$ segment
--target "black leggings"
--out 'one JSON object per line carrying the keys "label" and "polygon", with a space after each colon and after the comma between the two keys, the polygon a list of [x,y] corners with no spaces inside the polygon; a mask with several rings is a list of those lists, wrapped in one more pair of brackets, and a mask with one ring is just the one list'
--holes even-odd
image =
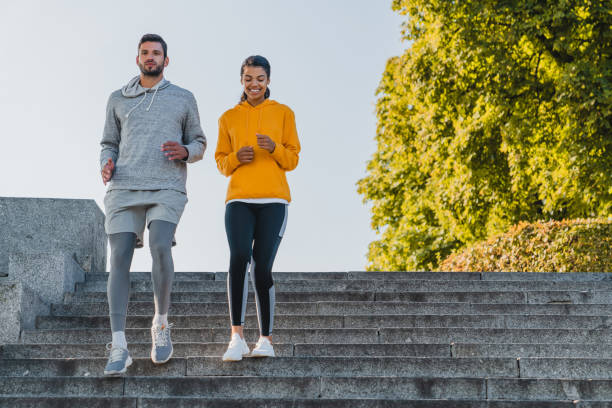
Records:
{"label": "black leggings", "polygon": [[261,204],[253,204],[236,201],[226,205],[225,222],[226,231],[230,250],[230,262],[227,283],[230,315],[233,326],[242,326],[244,322],[248,291],[247,272],[250,266],[252,280],[255,288],[257,311],[261,336],[268,336],[272,333],[274,314],[275,293],[271,271],[276,254],[284,232],[287,218],[287,205],[279,203]]}

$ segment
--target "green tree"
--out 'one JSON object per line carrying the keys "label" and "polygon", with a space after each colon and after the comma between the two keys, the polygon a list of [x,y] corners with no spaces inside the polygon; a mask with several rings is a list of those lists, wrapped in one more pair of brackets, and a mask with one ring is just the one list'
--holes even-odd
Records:
{"label": "green tree", "polygon": [[454,250],[501,232],[520,221],[606,216],[612,211],[612,2],[608,0],[393,0],[392,8],[406,17],[402,33],[408,47],[404,55],[389,59],[377,92],[377,151],[367,165],[367,176],[358,182],[358,191],[372,207],[372,226],[380,235],[380,239],[370,243],[368,270],[414,270],[433,269]]}

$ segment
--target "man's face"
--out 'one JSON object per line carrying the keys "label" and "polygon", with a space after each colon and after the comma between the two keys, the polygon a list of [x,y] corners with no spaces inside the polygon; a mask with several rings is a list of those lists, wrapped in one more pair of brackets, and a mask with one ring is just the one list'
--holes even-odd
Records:
{"label": "man's face", "polygon": [[139,53],[137,57],[137,64],[142,73],[143,74],[149,76],[156,76],[160,75],[168,64],[168,58],[164,56],[164,52],[161,43],[149,41],[141,44],[139,49]]}

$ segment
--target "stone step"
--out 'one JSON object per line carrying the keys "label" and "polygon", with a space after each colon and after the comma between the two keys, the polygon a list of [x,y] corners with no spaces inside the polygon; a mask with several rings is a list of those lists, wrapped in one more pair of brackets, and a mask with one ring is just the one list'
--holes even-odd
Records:
{"label": "stone step", "polygon": [[[612,330],[604,329],[511,329],[479,328],[389,328],[371,329],[329,328],[301,329],[274,329],[273,338],[280,343],[344,343],[348,344],[369,343],[429,343],[433,344],[444,343],[547,343],[572,344],[603,344],[611,343]],[[111,332],[107,329],[47,329],[43,330],[23,330],[21,342],[28,344],[37,343],[104,343],[109,341]],[[193,329],[176,328],[172,330],[172,340],[178,342],[224,342],[229,340],[229,328]],[[125,333],[129,343],[150,341],[150,328],[134,329],[128,328]],[[256,341],[259,336],[259,330],[247,328],[243,330],[247,341]]]}
{"label": "stone step", "polygon": [[[352,345],[342,344],[307,344],[275,343],[274,349],[277,356],[286,357],[292,356],[305,357],[332,356],[367,356],[371,357],[380,356],[424,357],[447,357],[451,356],[449,344],[356,344]],[[104,344],[12,344],[1,346],[0,351],[0,358],[68,358],[105,357],[109,354]],[[222,356],[227,347],[227,342],[211,343],[186,343],[174,342],[174,356],[180,357],[193,356]],[[151,348],[151,341],[142,343],[130,343],[129,348],[131,355],[137,357],[149,357]],[[517,357],[517,356],[509,354],[501,357]],[[251,348],[255,343],[250,343]]]}
{"label": "stone step", "polygon": [[594,343],[599,344],[612,342],[612,330],[605,329],[601,330],[595,329],[533,329],[457,328],[380,328],[379,332],[379,343],[438,343],[442,342],[457,343],[549,343],[570,344],[582,343],[587,344]]}
{"label": "stone step", "polygon": [[0,397],[0,407],[23,408],[52,408],[75,407],[102,408],[254,408],[367,408],[608,408],[612,407],[612,402],[598,401],[570,401],[566,400],[546,401],[466,400],[436,400],[372,399],[368,398],[354,399],[297,399],[293,398],[261,399],[218,398],[162,397],[158,398],[136,397]]}
{"label": "stone step", "polygon": [[[498,304],[517,303],[540,304],[612,304],[612,291],[565,291],[454,291],[450,292],[428,291],[421,292],[415,291],[397,293],[389,292],[385,293],[369,291],[339,291],[317,292],[276,292],[276,302],[308,302],[331,301],[374,301],[397,302],[434,303],[458,302],[463,303],[493,303]],[[171,294],[171,302],[227,302],[227,294],[223,292],[175,292]],[[107,301],[107,294],[103,292],[83,292],[74,294],[66,294],[66,303],[79,303],[102,302]],[[153,301],[153,292],[131,292],[129,301]],[[250,292],[248,298],[248,302],[254,302],[254,294]]]}
{"label": "stone step", "polygon": [[[274,348],[277,356],[286,357],[294,356],[303,357],[313,357],[362,356],[366,357],[389,356],[414,357],[486,357],[539,358],[591,358],[612,359],[612,344],[557,344],[553,343],[539,344],[472,344],[466,343],[414,344],[353,344],[311,343],[307,344],[275,343]],[[106,357],[108,353],[104,343],[90,344],[7,344],[0,347],[0,358],[22,359],[27,358],[77,358]],[[207,343],[187,343],[174,341],[174,357],[200,356],[222,356],[227,347],[227,342]],[[151,342],[129,343],[130,354],[135,357],[149,357],[152,343]],[[254,342],[249,345],[253,348]]]}
{"label": "stone step", "polygon": [[[612,343],[596,344],[585,344],[529,343],[506,344],[494,343],[488,344],[452,343],[451,348],[452,356],[457,357],[479,357],[483,356],[496,357],[509,357],[540,358],[547,357],[551,358],[555,357],[560,358],[599,358],[608,359],[612,358]],[[307,347],[311,345],[305,345],[301,347]],[[307,351],[299,351],[305,354]],[[295,351],[297,354],[297,344]]]}
{"label": "stone step", "polygon": [[[280,329],[274,330],[273,336],[275,340],[284,343],[379,343],[378,329],[339,329]],[[22,335],[22,343],[104,343],[110,341],[110,329],[46,329],[44,330],[23,330]],[[229,324],[226,328],[190,329],[177,328],[172,330],[172,340],[176,342],[229,342],[230,333]],[[151,341],[150,329],[135,329],[127,328],[126,335],[128,343]],[[247,328],[243,330],[247,341],[256,342],[259,336],[259,330]]]}
{"label": "stone step", "polygon": [[[37,316],[37,328],[44,329],[110,328],[110,320],[108,316]],[[297,315],[281,315],[275,314],[274,321],[274,328],[343,328],[344,316]],[[174,324],[174,328],[229,328],[231,322],[228,313],[221,315],[199,316],[195,315],[189,316],[169,316],[169,322]],[[152,323],[152,315],[146,316],[127,316],[127,327],[134,328],[150,328]],[[258,322],[257,315],[250,315],[245,318],[245,328],[258,328]]]}
{"label": "stone step", "polygon": [[[612,292],[608,291],[594,290],[583,291],[561,290],[554,290],[546,291],[532,290],[534,291],[514,292],[507,292],[503,291],[495,292],[463,292],[459,291],[451,292],[421,292],[416,294],[411,292],[397,293],[388,292],[384,293],[379,292],[375,294],[374,299],[378,301],[408,301],[447,302],[452,301],[474,303],[514,303],[543,304],[553,303],[554,304],[608,304],[612,303]],[[507,299],[513,296],[515,300],[508,301]],[[477,298],[477,301],[472,301],[473,298]],[[425,298],[429,300],[418,300]]]}
{"label": "stone step", "polygon": [[501,280],[506,281],[510,280],[529,281],[551,280],[554,281],[572,281],[576,282],[583,281],[612,281],[612,273],[608,272],[594,273],[587,273],[583,272],[571,273],[547,272],[486,272],[481,274],[481,280]]}
{"label": "stone step", "polygon": [[[394,272],[272,272],[273,279],[279,281],[324,279],[345,280],[373,279],[378,280],[405,280],[410,279],[455,280],[481,280],[481,274],[478,272],[402,272],[398,273]],[[227,272],[176,272],[174,275],[176,280],[208,280],[225,281],[227,278]],[[88,273],[86,277],[86,281],[107,281],[109,273]],[[151,272],[130,272],[130,280],[151,280]]]}
{"label": "stone step", "polygon": [[[276,302],[303,302],[326,301],[375,301],[375,292],[346,291],[338,292],[329,291],[331,292],[288,292],[276,293]],[[180,302],[227,302],[227,293],[223,292],[203,292],[173,292],[171,295],[171,303]],[[68,293],[65,298],[66,303],[79,303],[100,302],[107,299],[107,294],[104,292],[81,292],[72,294]],[[130,292],[130,301],[153,301],[153,292]],[[254,303],[255,299],[253,292],[250,292],[247,300]]]}
{"label": "stone step", "polygon": [[[547,315],[395,315],[349,315],[345,316],[305,315],[288,315],[276,314],[274,320],[274,329],[293,328],[398,328],[429,327],[452,328],[531,328],[542,329],[546,328],[577,329],[610,329],[612,325],[612,316],[569,316]],[[108,316],[37,316],[36,327],[40,329],[66,329],[89,328],[110,328],[110,320]],[[227,328],[230,323],[228,313],[221,315],[193,315],[187,316],[175,315],[169,316],[169,322],[174,324],[175,328]],[[152,315],[141,316],[127,316],[127,328],[151,328]],[[258,328],[258,317],[255,315],[246,315],[245,328]]]}
{"label": "stone step", "polygon": [[[106,348],[104,343],[92,344],[59,344],[7,344],[0,347],[0,359],[54,358],[85,358],[108,357],[109,352]],[[228,347],[228,342],[204,343],[193,342],[189,343],[173,341],[174,350],[173,357],[201,356],[222,356]],[[131,357],[149,357],[151,350],[151,339],[147,342],[128,343]],[[280,357],[293,357],[294,347],[293,343],[274,343],[275,354]],[[440,357],[449,356],[449,345],[444,345],[445,353],[436,355]],[[255,343],[251,342],[248,346],[252,349]]]}
{"label": "stone step", "polygon": [[[393,272],[356,272],[273,272],[274,281],[307,280],[323,279],[328,280],[407,280],[418,279],[429,280],[481,280],[481,274],[477,272],[403,272],[399,273]],[[228,272],[175,272],[175,280],[207,280],[226,281]],[[107,281],[109,273],[89,273],[85,276],[87,281]],[[130,280],[151,280],[151,272],[130,272]]]}
{"label": "stone step", "polygon": [[[412,328],[417,327],[464,328],[535,329],[612,329],[612,316],[568,316],[546,315],[482,315],[378,315],[374,316],[368,315],[345,315],[342,327],[347,328]],[[284,318],[279,316],[278,321]]]}
{"label": "stone step", "polygon": [[[503,281],[493,280],[487,281],[465,280],[352,280],[327,279],[315,279],[311,280],[295,280],[275,282],[276,292],[349,291],[404,292],[409,291],[504,291],[519,290],[523,291],[546,290],[607,290],[612,292],[612,281]],[[197,280],[177,280],[173,282],[173,291],[184,291],[227,292],[227,281],[205,280]],[[106,292],[107,288],[106,282],[100,281],[76,283],[76,292]],[[135,280],[130,283],[131,291],[140,292],[152,290],[152,282],[147,280]],[[249,290],[253,291],[253,285],[249,282]]]}
{"label": "stone step", "polygon": [[[612,359],[548,358],[510,358],[476,357],[462,358],[438,357],[279,357],[266,359],[246,358],[239,363],[231,363],[223,362],[220,357],[174,357],[168,363],[161,365],[154,365],[149,358],[134,358],[134,363],[129,369],[129,376],[165,377],[190,376],[259,376],[298,377],[311,376],[334,377],[391,376],[414,377],[485,377],[518,378],[609,379],[612,372]],[[84,377],[101,375],[107,360],[102,358],[36,359],[1,359],[0,377],[22,376],[27,377]]]}
{"label": "stone step", "polygon": [[[273,272],[273,279],[278,280],[317,279],[343,279],[354,280],[365,279],[388,280],[419,280],[423,279],[444,280],[501,280],[506,281],[511,280],[526,281],[530,280],[543,281],[571,281],[575,282],[586,281],[612,281],[612,273],[544,273],[522,272],[487,272],[483,273],[475,272],[377,272],[349,271],[347,272]],[[227,272],[221,272],[175,272],[175,280],[226,280]],[[86,273],[86,281],[106,281],[109,273]],[[151,272],[130,272],[130,280],[151,280]]]}
{"label": "stone step", "polygon": [[[368,301],[364,302],[275,302],[275,310],[277,314],[292,315],[338,315],[421,314],[514,314],[587,315],[612,315],[612,304],[533,304],[515,303],[511,304],[471,303],[428,303]],[[176,302],[170,305],[169,315],[211,315],[229,313],[228,302],[211,302],[207,303],[185,302]],[[53,304],[51,308],[51,313],[56,316],[84,316],[109,315],[109,309],[107,301],[92,303]],[[154,312],[154,302],[130,302],[128,306],[128,315],[147,315]],[[256,314],[256,305],[252,302],[247,305],[247,314],[252,315]]]}
{"label": "stone step", "polygon": [[576,380],[554,379],[492,379],[487,381],[487,394],[489,398],[495,399],[518,400],[538,400],[565,399],[577,401],[583,400],[596,401],[609,401],[612,394],[612,380],[592,380],[588,379]]}
{"label": "stone step", "polygon": [[240,376],[236,377],[208,377],[176,378],[130,377],[113,379],[72,377],[37,378],[33,377],[5,377],[0,384],[0,395],[20,394],[56,396],[64,395],[115,396],[119,395],[156,397],[175,396],[200,396],[208,398],[231,397],[270,398],[351,398],[341,391],[351,392],[353,398],[363,397],[370,398],[428,398],[484,399],[486,395],[485,380],[473,378],[460,379],[454,378],[421,378],[381,377],[365,378],[357,384],[353,378],[288,377],[261,377]]}
{"label": "stone step", "polygon": [[[336,377],[389,376],[418,377],[492,377],[510,378],[519,376],[517,358],[458,358],[430,357],[424,358],[402,357],[279,357],[266,359],[246,358],[238,363],[223,362],[220,357],[177,357],[162,365],[154,365],[150,358],[135,358],[127,373],[130,377],[137,376],[155,377],[198,376],[225,376],[298,377],[311,376]],[[3,359],[0,368],[0,377],[18,376],[31,377],[84,377],[102,375],[107,358],[72,358],[70,359]],[[541,361],[532,363],[526,359],[521,359],[521,368],[526,365],[526,370],[542,378],[557,374],[560,365],[554,363],[551,371],[547,371],[547,365]],[[590,378],[601,378],[601,371],[612,366],[611,360],[597,360],[597,368]],[[573,359],[562,366],[569,368],[561,374],[566,378],[575,378],[571,375],[572,361],[584,369],[585,363],[577,359]]]}
{"label": "stone step", "polygon": [[388,377],[273,377],[229,376],[225,377],[130,377],[109,379],[96,377],[4,377],[0,383],[0,396],[101,396],[112,397],[121,396],[136,397],[144,395],[148,397],[164,397],[168,396],[218,398],[239,397],[274,399],[279,398],[299,399],[310,398],[348,399],[361,398],[405,399],[512,400],[518,401],[567,400],[612,401],[612,380],[523,379],[509,378],[443,378],[433,377],[410,378],[394,376]]}

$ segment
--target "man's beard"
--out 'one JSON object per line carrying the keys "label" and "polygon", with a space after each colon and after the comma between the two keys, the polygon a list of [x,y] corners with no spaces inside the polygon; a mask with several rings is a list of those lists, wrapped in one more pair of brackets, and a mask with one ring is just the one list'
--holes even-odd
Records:
{"label": "man's beard", "polygon": [[151,70],[148,70],[145,65],[139,65],[140,70],[143,75],[147,76],[151,76],[155,77],[158,76],[163,73],[164,68],[163,64],[159,64],[161,65],[156,65],[155,69]]}

